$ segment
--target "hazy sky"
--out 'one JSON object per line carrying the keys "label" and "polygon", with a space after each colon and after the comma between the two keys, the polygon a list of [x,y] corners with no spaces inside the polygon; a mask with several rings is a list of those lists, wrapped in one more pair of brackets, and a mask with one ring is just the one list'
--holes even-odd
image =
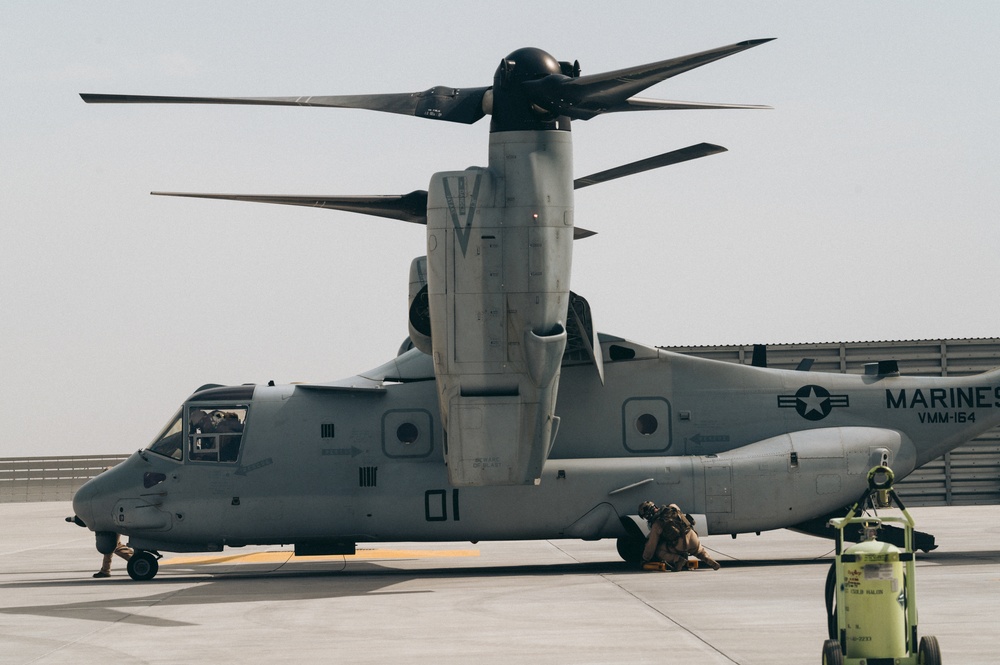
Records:
{"label": "hazy sky", "polygon": [[203,383],[325,381],[364,371],[392,357],[406,335],[408,265],[425,248],[423,227],[329,210],[151,197],[150,190],[290,194],[398,194],[426,187],[432,172],[485,164],[489,120],[470,126],[353,110],[270,107],[85,105],[78,92],[251,96],[409,92],[436,86],[488,86],[500,58],[522,46],[537,46],[592,73],[674,57],[755,37],[778,40],[671,79],[642,94],[665,99],[770,104],[771,111],[689,111],[608,115],[573,125],[576,174],[584,175],[704,140],[726,146],[730,152],[581,190],[576,196],[576,223],[600,234],[576,244],[572,289],[590,300],[599,330],[654,345],[843,341],[997,336],[1000,332],[996,280],[1000,246],[1000,39],[1000,2],[880,2],[417,3],[247,2],[34,2],[0,3],[0,456],[130,452],[147,444],[187,395]]}

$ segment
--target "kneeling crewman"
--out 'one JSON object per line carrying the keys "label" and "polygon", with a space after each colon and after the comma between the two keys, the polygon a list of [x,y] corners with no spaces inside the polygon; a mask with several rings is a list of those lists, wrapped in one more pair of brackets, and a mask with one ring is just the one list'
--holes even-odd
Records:
{"label": "kneeling crewman", "polygon": [[670,504],[658,508],[652,501],[645,501],[639,507],[638,514],[646,520],[649,526],[649,533],[642,557],[644,564],[654,560],[662,561],[673,571],[683,570],[687,565],[689,555],[693,556],[714,570],[718,570],[721,566],[706,551],[700,543],[700,539],[692,527],[692,523],[676,504]]}

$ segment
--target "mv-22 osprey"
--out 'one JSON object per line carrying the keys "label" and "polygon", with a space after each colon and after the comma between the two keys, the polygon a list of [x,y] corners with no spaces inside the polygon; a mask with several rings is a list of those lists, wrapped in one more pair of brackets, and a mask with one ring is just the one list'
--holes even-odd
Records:
{"label": "mv-22 osprey", "polygon": [[967,378],[905,378],[889,364],[874,364],[865,375],[834,375],[739,365],[676,354],[595,331],[588,303],[569,289],[573,239],[591,234],[573,225],[573,189],[725,150],[719,146],[700,144],[574,180],[569,124],[605,113],[639,110],[764,107],[651,100],[634,96],[657,82],[770,40],[744,42],[655,63],[590,76],[536,48],[519,49],[502,60],[490,87],[459,89],[436,87],[419,93],[289,98],[214,98],[83,95],[86,102],[221,103],[361,108],[469,124],[491,114],[488,167],[435,173],[427,190],[396,196],[268,196],[176,193],[172,195],[303,205],[365,213],[427,225],[426,255],[415,259],[410,270],[409,338],[395,359],[352,378],[324,384],[204,386],[191,395],[150,445],[82,487],[74,498],[75,520],[95,531],[98,551],[108,553],[122,533],[137,552],[127,567],[134,580],[156,575],[160,551],[213,551],[253,544],[294,544],[296,554],[352,554],[358,542],[616,538],[623,558],[635,560],[643,543],[635,514],[642,499],[677,502],[694,515],[701,534],[733,534],[824,523],[823,516],[841,514],[866,488],[869,468],[889,464],[899,478],[1000,422],[1000,370]]}

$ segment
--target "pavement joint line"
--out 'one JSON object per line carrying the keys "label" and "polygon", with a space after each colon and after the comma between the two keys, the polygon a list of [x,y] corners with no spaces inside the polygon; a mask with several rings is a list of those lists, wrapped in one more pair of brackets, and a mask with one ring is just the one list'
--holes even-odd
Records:
{"label": "pavement joint line", "polygon": [[568,558],[575,563],[583,563],[577,558],[570,554],[556,542],[552,540],[545,541],[554,548],[558,550]]}
{"label": "pavement joint line", "polygon": [[[734,660],[689,628],[637,596],[610,577],[606,573],[599,576],[616,587],[672,623],[682,630],[712,649],[721,656],[729,661],[738,665],[738,661]],[[577,563],[581,563],[580,560],[567,552],[557,544],[552,541],[547,541],[553,546],[572,560]]]}
{"label": "pavement joint line", "polygon": [[600,576],[637,601],[676,626],[725,659],[729,662],[739,665],[739,661],[734,660],[727,654],[720,650],[717,646],[706,640],[700,635],[687,626],[636,595],[613,579],[609,578],[609,574],[603,573]]}

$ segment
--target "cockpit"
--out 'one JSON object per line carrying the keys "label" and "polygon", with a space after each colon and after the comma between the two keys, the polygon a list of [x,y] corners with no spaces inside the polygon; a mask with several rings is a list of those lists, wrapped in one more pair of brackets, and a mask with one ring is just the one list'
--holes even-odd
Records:
{"label": "cockpit", "polygon": [[195,392],[175,415],[146,449],[149,452],[181,462],[217,464],[236,464],[239,458],[254,386],[208,387]]}

